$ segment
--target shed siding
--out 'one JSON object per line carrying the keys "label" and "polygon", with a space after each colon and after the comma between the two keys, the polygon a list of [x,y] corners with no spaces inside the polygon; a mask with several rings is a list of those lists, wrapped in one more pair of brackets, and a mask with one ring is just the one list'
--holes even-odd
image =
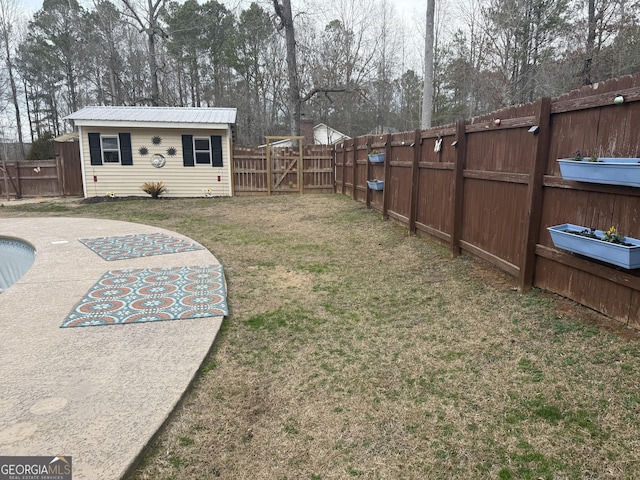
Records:
{"label": "shed siding", "polygon": [[[91,165],[87,132],[98,132],[102,135],[114,135],[125,133],[123,129],[85,126],[81,130],[84,136],[81,140],[83,153],[84,177],[86,184],[85,197],[103,196],[112,191],[117,197],[147,195],[139,188],[143,183],[163,181],[167,188],[166,197],[200,197],[205,196],[204,190],[210,188],[212,196],[231,196],[230,156],[227,130],[212,130],[154,129],[140,128],[126,130],[131,134],[132,166],[125,166],[118,164]],[[223,166],[199,165],[188,167],[183,166],[182,145],[182,134],[186,135],[207,136],[218,135],[222,137]],[[162,154],[166,160],[165,166],[157,169],[150,164],[154,154]],[[151,140],[155,135],[162,138],[160,145],[154,145]],[[166,151],[171,147],[176,149],[176,156],[169,156]],[[149,154],[142,156],[139,152],[140,147],[146,147]]]}

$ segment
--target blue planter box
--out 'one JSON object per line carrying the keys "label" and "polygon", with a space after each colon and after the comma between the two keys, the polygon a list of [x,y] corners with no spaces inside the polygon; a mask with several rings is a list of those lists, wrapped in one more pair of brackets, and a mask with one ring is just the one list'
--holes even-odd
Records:
{"label": "blue planter box", "polygon": [[368,187],[373,190],[383,190],[384,186],[384,181],[380,180],[376,180],[372,181],[367,181]]}
{"label": "blue planter box", "polygon": [[368,157],[370,162],[373,163],[380,163],[384,162],[385,158],[385,153],[381,153],[379,154],[369,154]]}
{"label": "blue planter box", "polygon": [[590,162],[588,158],[578,161],[571,159],[557,159],[563,179],[594,183],[620,185],[640,187],[640,158],[598,158],[598,162]]}
{"label": "blue planter box", "polygon": [[[547,228],[550,234],[553,242],[556,247],[628,269],[633,269],[640,268],[640,240],[632,238],[625,237],[624,241],[629,244],[633,244],[633,246],[620,245],[574,234],[569,232],[580,232],[588,228],[571,224],[563,224]],[[596,236],[602,238],[605,232],[599,230],[595,230]]]}

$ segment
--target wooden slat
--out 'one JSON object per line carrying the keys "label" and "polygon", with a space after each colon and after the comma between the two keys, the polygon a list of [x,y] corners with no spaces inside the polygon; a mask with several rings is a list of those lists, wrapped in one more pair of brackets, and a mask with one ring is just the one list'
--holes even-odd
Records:
{"label": "wooden slat", "polygon": [[421,231],[438,238],[445,241],[447,243],[451,243],[451,235],[419,222],[416,222],[416,226],[417,230]]}
{"label": "wooden slat", "polygon": [[411,167],[413,166],[413,162],[409,161],[401,161],[398,160],[394,161],[390,161],[390,165],[392,166],[399,167]]}
{"label": "wooden slat", "polygon": [[591,259],[588,260],[582,257],[553,248],[538,244],[535,249],[535,254],[553,261],[591,274],[619,285],[622,285],[640,292],[640,277],[628,273],[605,264],[597,263]]}
{"label": "wooden slat", "polygon": [[419,169],[428,169],[449,170],[454,170],[454,162],[433,162],[419,161]]}
{"label": "wooden slat", "polygon": [[494,121],[490,121],[473,124],[468,124],[466,128],[467,133],[479,132],[491,130],[498,130],[519,128],[535,126],[535,116],[525,116],[527,117],[505,119],[501,119],[499,125],[496,125]]}
{"label": "wooden slat", "polygon": [[552,101],[551,108],[551,113],[554,114],[565,112],[587,109],[591,109],[608,105],[613,105],[614,98],[619,94],[623,96],[626,104],[640,100],[640,87],[634,87],[614,92],[607,92],[605,93],[563,100]]}
{"label": "wooden slat", "polygon": [[456,126],[454,125],[452,126],[442,127],[438,128],[438,127],[421,132],[421,139],[437,138],[442,137],[456,135]]}
{"label": "wooden slat", "polygon": [[469,178],[473,179],[486,180],[498,182],[502,182],[524,184],[528,184],[529,178],[529,174],[488,171],[465,170],[463,174],[464,178]]}
{"label": "wooden slat", "polygon": [[468,242],[461,240],[460,243],[462,249],[467,252],[488,262],[497,266],[514,277],[518,277],[520,268],[516,265],[509,263],[498,256],[479,248]]}
{"label": "wooden slat", "polygon": [[398,221],[402,224],[404,225],[408,225],[409,223],[409,218],[406,216],[402,215],[399,213],[389,210],[387,210],[387,216],[393,219]]}
{"label": "wooden slat", "polygon": [[587,191],[617,195],[640,196],[640,188],[627,186],[611,185],[583,182],[571,181],[562,179],[562,177],[546,175],[543,178],[543,184],[545,187],[566,189],[583,191]]}

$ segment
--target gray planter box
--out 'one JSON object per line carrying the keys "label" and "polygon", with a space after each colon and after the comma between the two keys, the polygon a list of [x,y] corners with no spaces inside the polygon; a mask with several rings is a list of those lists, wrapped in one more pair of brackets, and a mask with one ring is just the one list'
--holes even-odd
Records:
{"label": "gray planter box", "polygon": [[376,180],[372,181],[367,181],[368,187],[373,190],[383,190],[384,186],[384,181],[380,180]]}
{"label": "gray planter box", "polygon": [[373,163],[380,163],[384,162],[385,158],[385,153],[379,153],[377,154],[369,154],[368,157],[370,162]]}
{"label": "gray planter box", "polygon": [[604,158],[598,158],[598,162],[591,162],[588,158],[578,161],[571,159],[557,159],[563,179],[570,180],[593,183],[619,185],[640,187],[640,158]]}
{"label": "gray planter box", "polygon": [[[553,242],[556,247],[628,269],[633,269],[640,268],[640,240],[628,237],[625,237],[624,241],[634,246],[628,246],[607,242],[600,240],[578,235],[569,232],[580,232],[589,228],[571,224],[563,224],[547,228],[550,234]],[[598,230],[594,230],[596,236],[602,238],[605,232]]]}

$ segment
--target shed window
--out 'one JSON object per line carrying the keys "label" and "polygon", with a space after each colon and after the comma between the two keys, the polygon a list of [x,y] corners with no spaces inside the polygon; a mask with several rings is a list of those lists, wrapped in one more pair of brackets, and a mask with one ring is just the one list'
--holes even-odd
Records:
{"label": "shed window", "polygon": [[133,165],[131,138],[130,133],[126,132],[120,133],[116,135],[102,135],[98,132],[88,133],[88,142],[90,157],[90,162],[92,166],[97,166],[105,164],[119,164],[125,166],[129,166]]}
{"label": "shed window", "polygon": [[223,167],[222,144],[222,137],[215,135],[208,137],[195,137],[191,135],[182,135],[182,142],[183,164],[186,167],[193,167],[196,165],[210,165],[213,167]]}
{"label": "shed window", "polygon": [[120,163],[120,149],[118,136],[101,136],[101,144],[103,163]]}
{"label": "shed window", "polygon": [[195,164],[211,164],[211,146],[209,137],[194,137],[194,144]]}

